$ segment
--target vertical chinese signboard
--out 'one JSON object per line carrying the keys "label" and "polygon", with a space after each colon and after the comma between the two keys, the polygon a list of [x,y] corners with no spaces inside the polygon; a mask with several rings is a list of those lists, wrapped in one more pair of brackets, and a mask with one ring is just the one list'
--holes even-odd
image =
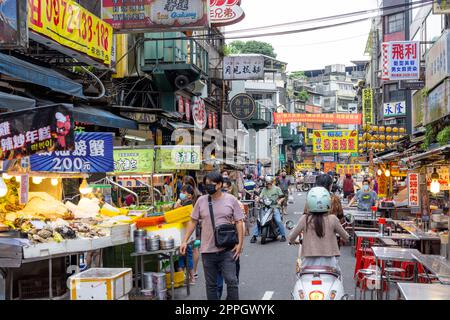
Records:
{"label": "vertical chinese signboard", "polygon": [[56,151],[34,155],[30,157],[31,171],[57,172],[74,172],[97,173],[105,173],[114,171],[113,149],[113,133],[102,133],[91,132],[87,133],[75,134],[75,149],[72,151]]}
{"label": "vertical chinese signboard", "polygon": [[370,89],[363,89],[362,93],[362,97],[363,117],[363,123],[364,125],[368,124],[372,124],[374,123],[373,114],[373,89],[368,88]]}
{"label": "vertical chinese signboard", "polygon": [[420,43],[417,41],[393,41],[393,42],[382,43],[383,71],[382,80],[416,80],[420,78]]}
{"label": "vertical chinese signboard", "polygon": [[419,174],[417,173],[409,173],[408,176],[408,206],[411,207],[419,207],[419,200],[420,202],[419,193]]}
{"label": "vertical chinese signboard", "polygon": [[83,53],[100,60],[107,65],[111,63],[113,32],[111,25],[105,22],[72,0],[28,0],[28,20],[29,28],[35,32],[45,36],[67,47]]}
{"label": "vertical chinese signboard", "polygon": [[313,132],[313,153],[347,153],[358,152],[358,132],[354,130],[319,130]]}
{"label": "vertical chinese signboard", "polygon": [[0,160],[9,160],[22,158],[40,152],[54,150],[71,150],[74,146],[74,125],[72,112],[72,108],[64,105],[53,105],[51,106],[6,113],[0,115]]}
{"label": "vertical chinese signboard", "polygon": [[388,179],[383,173],[382,175],[377,177],[378,187],[378,196],[379,198],[383,198],[387,197],[388,191]]}
{"label": "vertical chinese signboard", "polygon": [[224,80],[264,80],[264,57],[260,55],[250,56],[232,56],[224,57]]}

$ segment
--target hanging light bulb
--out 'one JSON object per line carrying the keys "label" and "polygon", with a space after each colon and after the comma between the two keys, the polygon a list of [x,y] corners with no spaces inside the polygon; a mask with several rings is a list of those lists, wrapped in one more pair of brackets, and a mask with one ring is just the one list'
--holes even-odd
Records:
{"label": "hanging light bulb", "polygon": [[80,185],[79,190],[82,195],[84,195],[88,194],[92,192],[92,188],[90,187],[89,186],[86,179],[84,178],[81,184]]}
{"label": "hanging light bulb", "polygon": [[42,177],[41,177],[35,176],[37,177],[32,177],[32,182],[35,184],[41,184],[44,178]]}
{"label": "hanging light bulb", "polygon": [[391,173],[389,169],[386,169],[385,171],[385,175],[386,177],[390,177]]}
{"label": "hanging light bulb", "polygon": [[430,191],[434,194],[436,194],[440,192],[440,188],[439,175],[436,168],[434,168],[434,171],[432,175],[431,176],[432,181],[431,182],[430,187]]}
{"label": "hanging light bulb", "polygon": [[7,187],[3,179],[3,178],[0,177],[0,197],[2,197],[6,196],[6,195],[8,191]]}
{"label": "hanging light bulb", "polygon": [[378,169],[377,174],[379,176],[383,175],[382,174],[382,170],[380,169]]}
{"label": "hanging light bulb", "polygon": [[6,173],[3,173],[2,176],[2,178],[8,180],[12,178],[12,176]]}
{"label": "hanging light bulb", "polygon": [[18,181],[20,184],[21,180],[21,176],[19,175],[18,175],[14,177],[17,183]]}
{"label": "hanging light bulb", "polygon": [[53,186],[57,186],[58,184],[58,179],[56,178],[52,178],[51,181],[51,185]]}

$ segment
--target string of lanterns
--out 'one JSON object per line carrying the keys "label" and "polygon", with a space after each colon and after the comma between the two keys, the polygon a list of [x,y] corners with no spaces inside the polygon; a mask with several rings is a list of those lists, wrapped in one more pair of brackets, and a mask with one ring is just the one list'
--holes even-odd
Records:
{"label": "string of lanterns", "polygon": [[405,128],[401,128],[384,126],[374,126],[367,124],[363,126],[362,132],[359,136],[359,144],[360,148],[359,152],[364,154],[364,151],[371,150],[378,152],[387,150],[391,149],[395,147],[397,141],[404,137],[406,132]]}

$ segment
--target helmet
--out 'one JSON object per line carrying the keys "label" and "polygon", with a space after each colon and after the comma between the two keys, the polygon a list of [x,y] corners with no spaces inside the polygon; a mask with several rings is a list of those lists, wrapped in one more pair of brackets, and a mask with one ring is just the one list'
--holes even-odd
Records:
{"label": "helmet", "polygon": [[274,179],[272,178],[274,177],[268,176],[267,175],[265,179],[266,183],[273,183]]}
{"label": "helmet", "polygon": [[331,208],[331,197],[329,191],[322,187],[313,187],[309,192],[307,196],[307,202],[308,212],[313,213],[323,213],[328,212]]}

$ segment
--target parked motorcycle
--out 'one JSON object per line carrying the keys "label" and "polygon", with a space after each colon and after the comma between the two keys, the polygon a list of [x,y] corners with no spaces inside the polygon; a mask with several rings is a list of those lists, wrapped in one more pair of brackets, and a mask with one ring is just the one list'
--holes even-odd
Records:
{"label": "parked motorcycle", "polygon": [[280,234],[274,219],[274,208],[272,207],[273,203],[270,199],[266,198],[262,198],[259,202],[260,204],[260,208],[259,213],[257,218],[257,222],[259,227],[261,239],[261,244],[265,244],[268,239],[276,240]]}

